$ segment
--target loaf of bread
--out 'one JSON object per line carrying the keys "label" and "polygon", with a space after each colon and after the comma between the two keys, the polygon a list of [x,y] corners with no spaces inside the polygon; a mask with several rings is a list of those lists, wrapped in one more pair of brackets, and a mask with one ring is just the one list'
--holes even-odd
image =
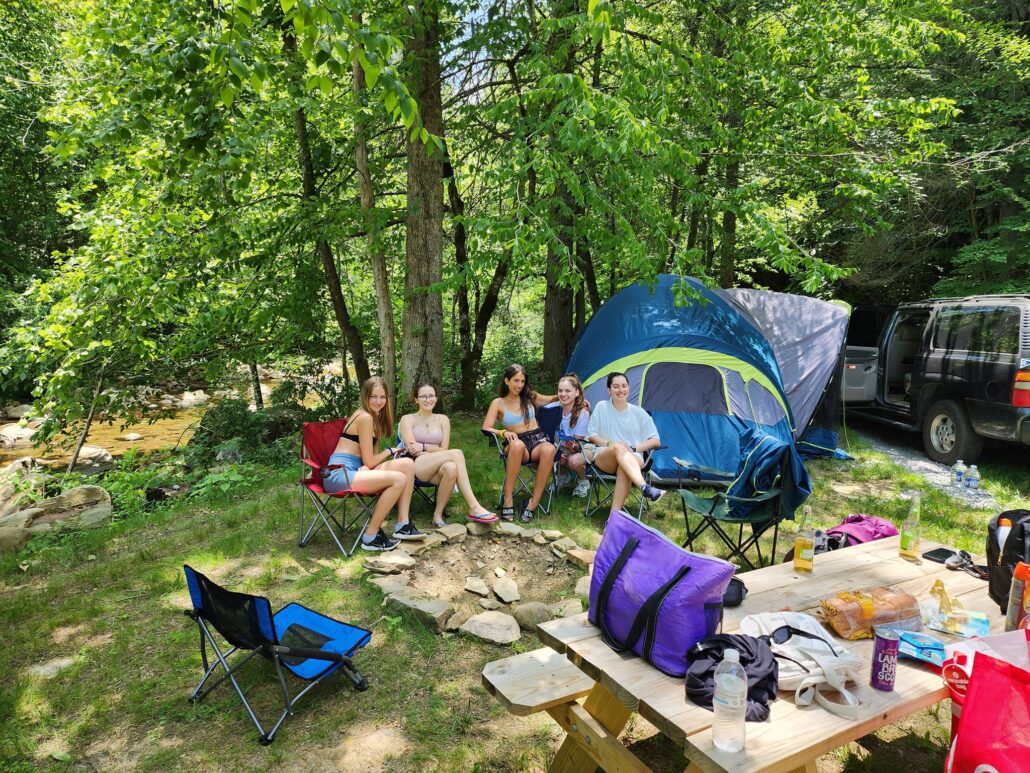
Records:
{"label": "loaf of bread", "polygon": [[918,603],[912,595],[885,587],[878,587],[868,591],[842,592],[820,602],[824,616],[837,635],[850,640],[873,637],[873,627],[884,625],[904,630],[917,631],[922,627]]}

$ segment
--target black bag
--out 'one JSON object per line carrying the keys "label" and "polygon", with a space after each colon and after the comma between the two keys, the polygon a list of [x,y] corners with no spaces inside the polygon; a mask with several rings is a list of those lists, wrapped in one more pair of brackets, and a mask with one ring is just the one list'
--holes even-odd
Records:
{"label": "black bag", "polygon": [[[991,519],[988,530],[986,552],[989,574],[989,597],[998,604],[1003,615],[1007,610],[1011,583],[1015,566],[1020,561],[1030,563],[1030,510],[1018,509],[1004,512]],[[1002,517],[1011,520],[1012,526],[1004,546],[998,547],[998,522]]]}

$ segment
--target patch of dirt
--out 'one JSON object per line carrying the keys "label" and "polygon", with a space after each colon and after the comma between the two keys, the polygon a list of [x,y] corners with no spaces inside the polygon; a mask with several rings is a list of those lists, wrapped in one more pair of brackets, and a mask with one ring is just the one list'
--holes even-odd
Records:
{"label": "patch of dirt", "polygon": [[86,629],[86,624],[77,624],[79,625],[57,627],[52,633],[52,639],[55,645],[62,645],[73,638],[78,639],[81,634],[85,633]]}
{"label": "patch of dirt", "polygon": [[370,723],[356,725],[349,729],[346,736],[338,746],[314,750],[302,756],[298,766],[286,766],[295,770],[316,771],[362,771],[362,773],[378,773],[385,770],[388,758],[401,756],[408,752],[411,745],[399,726],[380,726]]}
{"label": "patch of dirt", "polygon": [[534,600],[552,604],[572,592],[583,570],[554,555],[549,545],[540,545],[516,537],[480,538],[470,536],[464,542],[444,545],[429,551],[418,558],[418,565],[412,573],[411,586],[418,590],[446,601],[474,601],[480,597],[463,589],[467,577],[476,576],[484,579],[489,588],[498,576],[495,570],[500,569],[518,585],[522,602]]}

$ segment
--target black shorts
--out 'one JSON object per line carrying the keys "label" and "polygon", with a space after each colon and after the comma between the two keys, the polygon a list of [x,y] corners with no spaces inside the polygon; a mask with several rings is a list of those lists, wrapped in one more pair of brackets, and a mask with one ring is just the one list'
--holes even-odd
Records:
{"label": "black shorts", "polygon": [[540,445],[549,442],[545,433],[538,428],[521,433],[517,433],[518,438],[524,443],[529,454],[532,455],[533,450]]}

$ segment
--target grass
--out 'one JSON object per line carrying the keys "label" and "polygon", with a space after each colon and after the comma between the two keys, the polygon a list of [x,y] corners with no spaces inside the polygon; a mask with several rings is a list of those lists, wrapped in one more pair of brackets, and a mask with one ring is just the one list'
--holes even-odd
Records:
{"label": "grass", "polygon": [[[0,623],[5,633],[5,655],[0,665],[0,770],[269,770],[372,769],[381,764],[390,771],[527,771],[545,768],[562,735],[544,715],[523,720],[509,716],[479,685],[482,665],[514,651],[458,637],[437,637],[415,620],[383,615],[379,590],[362,581],[361,556],[343,560],[324,534],[303,549],[296,548],[298,469],[270,473],[246,492],[175,502],[155,512],[131,516],[94,531],[36,543],[20,555],[0,557]],[[277,606],[294,600],[374,630],[373,642],[357,658],[373,687],[359,695],[340,682],[323,685],[305,700],[271,747],[261,747],[233,692],[222,687],[196,707],[186,701],[201,671],[195,626],[180,614],[189,602],[180,566],[186,562],[233,588],[268,595]],[[926,537],[982,553],[988,513],[967,511],[956,501],[854,442],[852,462],[814,461],[812,505],[818,526],[831,526],[849,512],[876,513],[900,523],[907,507],[899,492],[922,489]],[[939,707],[921,713],[820,760],[820,769],[836,771],[940,770],[948,738],[948,711]],[[496,497],[501,468],[471,420],[456,420],[454,444],[466,450],[476,490],[487,503]],[[1011,462],[1002,451],[984,464],[985,486],[1007,507],[1025,502],[1030,477],[1025,463]],[[682,770],[683,753],[637,718],[627,731],[626,740],[655,770]],[[563,530],[585,547],[597,547],[602,521],[582,518],[581,501],[563,497],[540,525]],[[243,672],[243,682],[262,718],[278,710],[279,695],[271,665],[259,662]],[[677,542],[685,535],[677,497],[671,495],[660,501],[654,523]],[[63,657],[74,658],[72,665],[49,678],[30,675],[29,667]],[[792,523],[781,532],[779,554],[792,544]],[[516,647],[520,652],[540,646],[530,635]],[[465,514],[463,501],[451,505],[451,517]],[[703,549],[718,553],[712,541]]]}

